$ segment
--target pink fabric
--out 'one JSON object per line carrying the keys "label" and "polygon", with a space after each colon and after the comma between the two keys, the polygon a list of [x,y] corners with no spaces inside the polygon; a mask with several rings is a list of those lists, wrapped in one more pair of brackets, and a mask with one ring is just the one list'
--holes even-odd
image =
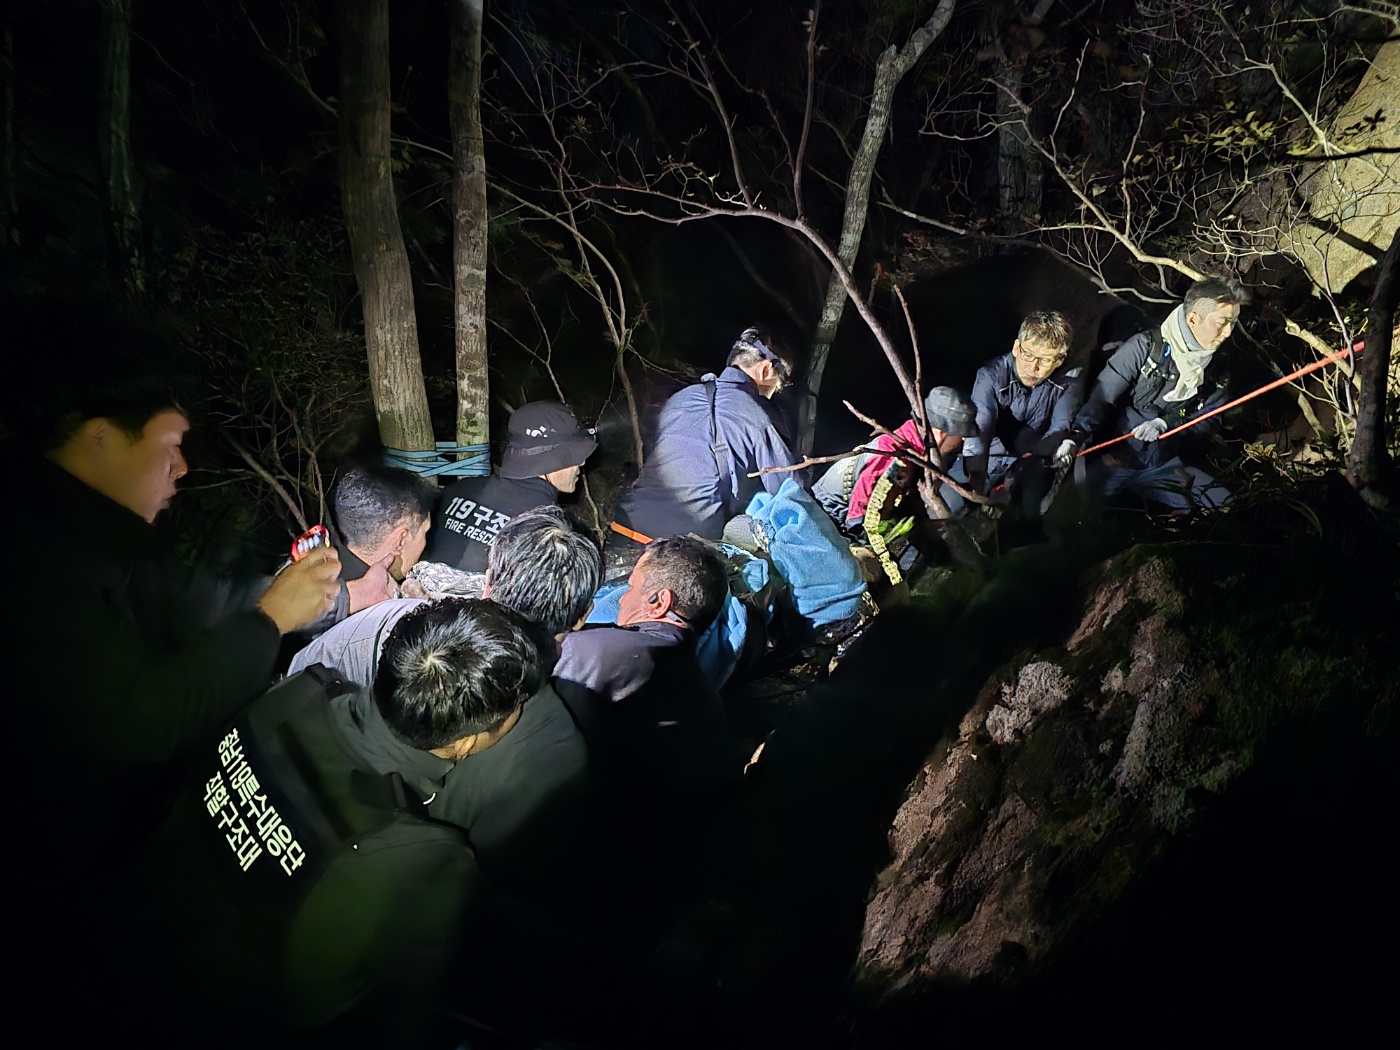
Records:
{"label": "pink fabric", "polygon": [[[865,515],[874,486],[896,456],[877,456],[870,457],[857,478],[852,493],[847,514],[847,521],[862,519]],[[918,423],[911,419],[897,429],[894,436],[881,434],[874,444],[875,448],[891,452],[910,450],[921,455],[925,449],[918,433]]]}

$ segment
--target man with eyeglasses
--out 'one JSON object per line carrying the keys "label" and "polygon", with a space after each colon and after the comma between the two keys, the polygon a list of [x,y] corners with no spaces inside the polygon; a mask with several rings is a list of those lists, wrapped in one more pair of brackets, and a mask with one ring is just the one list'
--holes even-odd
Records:
{"label": "man with eyeglasses", "polygon": [[619,500],[612,532],[640,548],[654,538],[692,533],[716,540],[722,535],[725,522],[741,512],[760,487],[774,494],[791,474],[783,471],[749,479],[748,474],[767,468],[789,466],[796,462],[776,415],[767,403],[791,381],[791,362],[759,328],[747,328],[733,344],[723,373],[708,376],[674,394],[662,409],[655,439],[637,483]]}
{"label": "man with eyeglasses", "polygon": [[1036,311],[1024,319],[1010,351],[987,362],[977,373],[972,392],[976,431],[963,444],[962,470],[973,488],[985,493],[999,489],[1008,502],[1020,490],[1028,503],[1038,502],[1049,479],[1048,463],[1065,439],[1084,397],[1082,369],[1065,367],[1073,333],[1070,323],[1057,311]]}

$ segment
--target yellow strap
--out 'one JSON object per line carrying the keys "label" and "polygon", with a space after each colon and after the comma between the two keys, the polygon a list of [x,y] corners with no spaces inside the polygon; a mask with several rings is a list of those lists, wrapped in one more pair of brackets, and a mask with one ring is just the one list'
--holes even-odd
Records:
{"label": "yellow strap", "polygon": [[882,508],[892,489],[892,480],[887,476],[882,476],[876,483],[872,490],[864,521],[864,528],[872,549],[876,554],[885,573],[893,586],[902,582],[902,574],[893,559],[884,538],[880,532]]}

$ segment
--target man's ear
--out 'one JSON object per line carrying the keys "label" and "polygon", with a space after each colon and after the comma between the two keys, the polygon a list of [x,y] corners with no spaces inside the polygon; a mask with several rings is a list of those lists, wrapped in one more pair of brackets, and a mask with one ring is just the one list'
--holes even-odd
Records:
{"label": "man's ear", "polygon": [[412,530],[405,522],[401,521],[390,534],[388,549],[390,553],[397,555],[402,553],[404,545]]}
{"label": "man's ear", "polygon": [[675,594],[670,588],[661,588],[656,593],[653,606],[657,614],[657,618],[663,618],[670,614],[675,604]]}
{"label": "man's ear", "polygon": [[99,449],[110,439],[115,428],[110,421],[104,418],[95,418],[86,420],[75,435],[78,443],[94,449]]}

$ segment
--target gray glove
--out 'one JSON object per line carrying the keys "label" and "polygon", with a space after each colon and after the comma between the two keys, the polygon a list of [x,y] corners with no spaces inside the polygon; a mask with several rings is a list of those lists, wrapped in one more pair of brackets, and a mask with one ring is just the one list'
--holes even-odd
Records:
{"label": "gray glove", "polygon": [[1053,455],[1054,462],[1061,468],[1068,468],[1072,463],[1078,451],[1078,444],[1070,439],[1065,439],[1058,446]]}
{"label": "gray glove", "polygon": [[1146,443],[1156,442],[1168,428],[1166,421],[1159,417],[1144,422],[1135,427],[1131,433],[1134,438]]}

